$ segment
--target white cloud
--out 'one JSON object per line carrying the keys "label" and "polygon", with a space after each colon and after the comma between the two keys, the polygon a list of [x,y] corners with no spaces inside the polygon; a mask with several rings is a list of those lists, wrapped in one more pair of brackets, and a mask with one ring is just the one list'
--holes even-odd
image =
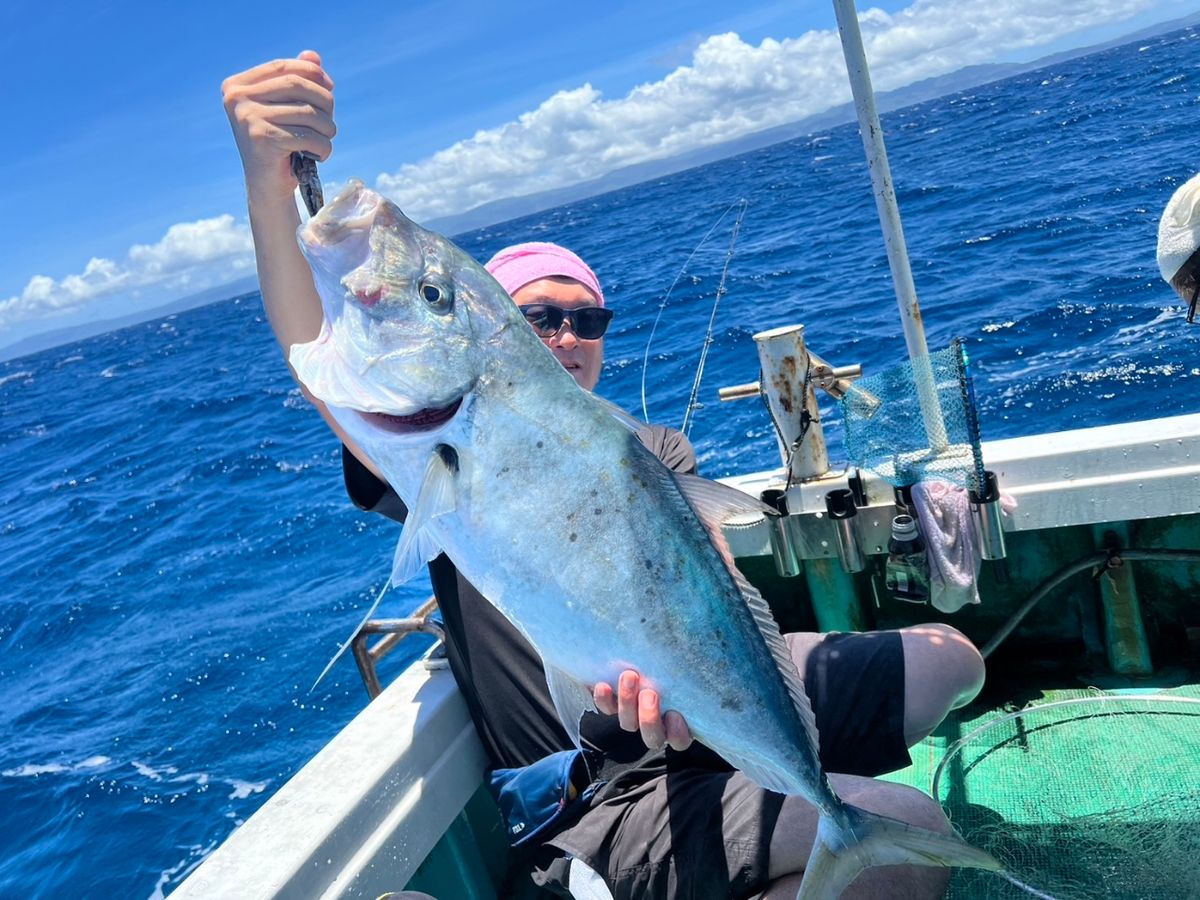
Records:
{"label": "white cloud", "polygon": [[[502,126],[478,133],[418,163],[378,176],[376,185],[419,220],[460,212],[489,201],[560,187],[599,176],[623,166],[663,158],[797,120],[851,100],[837,31],[832,29],[750,46],[733,33],[709,37],[695,50],[690,64],[680,67],[660,81],[639,86],[620,99],[606,100],[590,84],[554,95],[537,108]],[[893,15],[875,8],[859,12],[875,90],[888,90],[1023,49],[1045,46],[1086,29],[1123,20],[1161,4],[1161,0],[920,0]]]}
{"label": "white cloud", "polygon": [[248,272],[253,266],[253,247],[249,226],[226,214],[214,218],[172,225],[156,244],[132,246],[123,262],[93,257],[81,273],[66,276],[59,281],[44,275],[33,275],[20,295],[0,300],[0,330],[22,321],[64,315],[90,303],[119,294],[137,297],[144,291],[152,291],[162,302],[229,281]]}
{"label": "white cloud", "polygon": [[[797,120],[849,101],[850,95],[836,29],[750,45],[733,33],[710,36],[695,48],[690,62],[656,82],[638,86],[621,99],[607,100],[590,84],[557,93],[515,121],[478,133],[421,161],[377,177],[377,185],[419,220],[464,211],[486,202],[569,185],[633,164],[663,158]],[[859,12],[875,89],[888,90],[1020,50],[1046,46],[1089,28],[1124,21],[1145,10],[1166,6],[1163,0],[919,0],[892,15],[876,8]],[[35,274],[19,295],[0,300],[0,331],[18,323],[76,312],[88,304],[126,298],[149,306],[224,283],[253,270],[253,246],[248,225],[226,215],[171,226],[157,244],[132,246],[123,261],[92,258],[81,272],[58,279]]]}

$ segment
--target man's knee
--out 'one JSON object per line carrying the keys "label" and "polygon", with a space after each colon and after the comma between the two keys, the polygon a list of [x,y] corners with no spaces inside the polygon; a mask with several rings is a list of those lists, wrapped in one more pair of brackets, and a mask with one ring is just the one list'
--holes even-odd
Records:
{"label": "man's knee", "polygon": [[957,629],[943,623],[931,623],[901,630],[905,661],[905,733],[910,744],[932,732],[949,711],[969,703],[982,688],[985,672],[984,660],[972,642]]}
{"label": "man's knee", "polygon": [[871,812],[904,822],[914,826],[941,833],[950,833],[951,827],[940,804],[923,791],[907,785],[853,776],[830,775],[830,780],[840,797],[846,802]]}

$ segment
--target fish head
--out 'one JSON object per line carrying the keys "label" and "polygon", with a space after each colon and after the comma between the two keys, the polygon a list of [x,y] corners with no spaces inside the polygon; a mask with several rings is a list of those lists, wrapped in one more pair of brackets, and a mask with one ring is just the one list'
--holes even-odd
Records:
{"label": "fish head", "polygon": [[446,239],[413,223],[390,201],[354,180],[298,232],[300,247],[310,265],[323,308],[324,322],[317,340],[292,347],[289,357],[300,381],[339,418],[395,434],[428,434],[452,421],[485,373],[491,356],[483,350],[498,333],[525,323],[508,295],[474,259]]}

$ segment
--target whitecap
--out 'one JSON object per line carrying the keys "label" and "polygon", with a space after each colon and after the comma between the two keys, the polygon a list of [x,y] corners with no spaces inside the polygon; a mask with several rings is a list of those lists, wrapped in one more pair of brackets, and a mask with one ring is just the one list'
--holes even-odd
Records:
{"label": "whitecap", "polygon": [[105,766],[111,762],[111,758],[101,755],[95,755],[73,764],[54,763],[38,764],[27,764],[14,768],[0,771],[0,775],[7,777],[35,777],[47,774],[57,774],[77,771]]}
{"label": "whitecap", "polygon": [[3,387],[7,383],[21,379],[32,379],[34,374],[32,371],[23,370],[0,377],[0,387]]}
{"label": "whitecap", "polygon": [[247,782],[234,779],[229,781],[230,786],[234,788],[233,792],[229,795],[229,799],[245,799],[254,794],[262,793],[268,787],[268,782]]}
{"label": "whitecap", "polygon": [[139,761],[135,760],[130,763],[137,772],[153,781],[163,781],[163,773],[170,775],[174,774],[178,771],[176,768],[168,766],[160,770]]}
{"label": "whitecap", "polygon": [[112,366],[108,367],[101,371],[100,377],[107,378],[111,378],[115,376],[117,367],[116,364]]}
{"label": "whitecap", "polygon": [[69,771],[69,767],[62,764],[56,764],[52,763],[43,765],[25,764],[16,768],[0,771],[0,775],[7,777],[20,777],[37,776],[45,774],[54,774]]}
{"label": "whitecap", "polygon": [[193,845],[187,848],[188,855],[176,865],[162,870],[149,900],[165,900],[164,887],[173,880],[181,881],[188,876],[215,850],[218,842],[214,841],[206,845]]}

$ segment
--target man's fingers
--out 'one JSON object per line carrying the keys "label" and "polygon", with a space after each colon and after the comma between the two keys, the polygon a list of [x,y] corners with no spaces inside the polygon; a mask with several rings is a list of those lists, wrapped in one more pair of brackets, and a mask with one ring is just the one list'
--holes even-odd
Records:
{"label": "man's fingers", "polygon": [[332,152],[332,144],[329,138],[311,129],[303,127],[285,127],[263,122],[259,124],[252,136],[257,139],[267,139],[276,150],[283,154],[298,152],[310,153],[320,161],[326,160]]}
{"label": "man's fingers", "polygon": [[324,137],[332,139],[336,133],[336,125],[329,115],[306,104],[273,104],[266,106],[260,106],[260,116],[279,127],[286,129],[306,128]]}
{"label": "man's fingers", "polygon": [[266,105],[276,104],[295,105],[306,105],[325,114],[332,115],[334,104],[333,93],[323,86],[293,74],[250,83],[227,83],[223,86],[225,105],[250,102]]}
{"label": "man's fingers", "polygon": [[683,716],[675,710],[669,710],[661,716],[665,732],[665,740],[672,748],[678,751],[686,750],[694,740]]}
{"label": "man's fingers", "polygon": [[321,85],[331,91],[335,84],[319,63],[303,58],[295,59],[279,59],[264,63],[232,76],[225,81],[224,85],[239,84],[246,85],[253,84],[274,78],[296,75],[311,82]]}
{"label": "man's fingers", "polygon": [[660,703],[658,693],[650,689],[640,690],[638,698],[638,709],[639,727],[643,741],[649,749],[657,750],[662,748],[667,739],[666,731],[659,707]]}
{"label": "man's fingers", "polygon": [[593,690],[593,699],[598,711],[603,714],[610,715],[615,715],[618,711],[616,696],[611,686],[606,683],[598,683]]}
{"label": "man's fingers", "polygon": [[619,724],[625,731],[637,731],[639,726],[638,697],[640,679],[636,672],[628,670],[619,676],[617,695]]}

